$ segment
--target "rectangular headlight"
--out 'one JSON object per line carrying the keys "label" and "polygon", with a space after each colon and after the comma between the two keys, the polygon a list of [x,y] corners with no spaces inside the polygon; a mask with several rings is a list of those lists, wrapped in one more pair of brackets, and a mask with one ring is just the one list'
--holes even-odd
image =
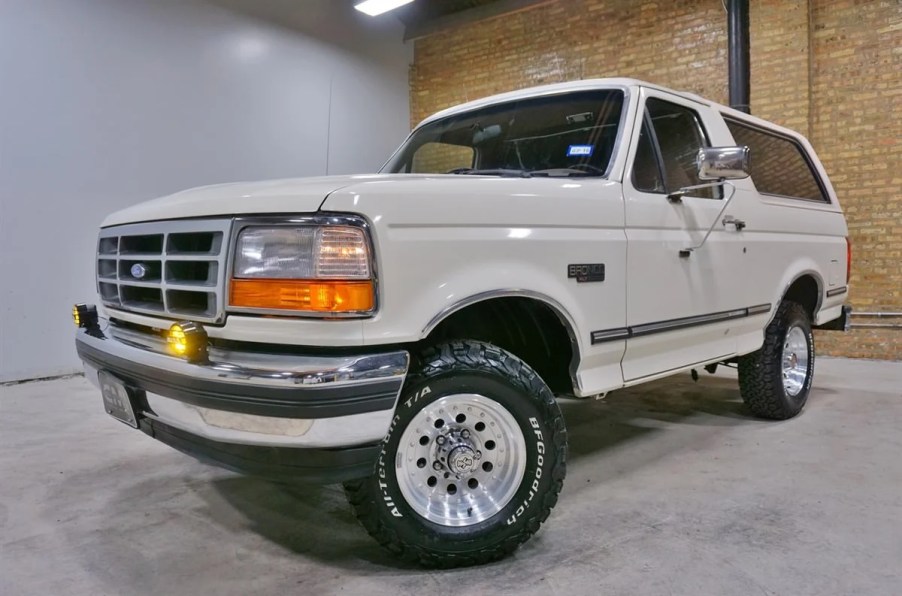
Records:
{"label": "rectangular headlight", "polygon": [[240,232],[236,243],[229,302],[232,307],[268,310],[288,310],[321,313],[362,313],[372,311],[375,305],[375,291],[372,275],[369,243],[364,229],[352,226],[334,225],[301,225],[297,226],[248,226]]}
{"label": "rectangular headlight", "polygon": [[314,277],[315,263],[314,247],[317,227],[283,227],[263,228],[249,227],[241,231],[237,242],[233,275],[238,278],[269,278],[310,279]]}
{"label": "rectangular headlight", "polygon": [[233,277],[240,278],[297,279],[370,279],[370,273],[368,245],[362,229],[342,226],[321,227],[304,226],[300,227],[248,227],[239,234]]}

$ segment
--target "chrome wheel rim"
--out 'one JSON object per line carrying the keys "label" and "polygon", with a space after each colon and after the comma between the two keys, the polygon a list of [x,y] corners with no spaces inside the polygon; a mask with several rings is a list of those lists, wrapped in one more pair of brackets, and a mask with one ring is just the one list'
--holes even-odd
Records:
{"label": "chrome wheel rim", "polygon": [[808,338],[804,330],[796,325],[787,330],[782,353],[782,370],[784,387],[787,394],[794,397],[799,394],[804,386],[809,371],[809,353]]}
{"label": "chrome wheel rim", "polygon": [[401,436],[396,459],[396,476],[401,493],[409,506],[420,516],[439,525],[455,527],[468,526],[482,522],[497,514],[512,500],[523,479],[526,465],[526,452],[524,435],[516,421],[506,408],[496,401],[478,394],[454,394],[442,398],[426,406],[415,415]]}

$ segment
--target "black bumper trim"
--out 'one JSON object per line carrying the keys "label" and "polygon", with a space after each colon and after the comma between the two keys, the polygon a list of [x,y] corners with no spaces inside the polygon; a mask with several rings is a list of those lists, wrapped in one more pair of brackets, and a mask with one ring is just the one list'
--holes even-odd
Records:
{"label": "black bumper trim", "polygon": [[368,445],[336,449],[324,449],[254,446],[219,442],[200,437],[152,419],[142,418],[139,422],[140,429],[146,434],[175,449],[206,463],[210,463],[232,471],[282,482],[293,481],[325,484],[338,483],[371,475],[381,448],[380,444]]}
{"label": "black bumper trim", "polygon": [[206,380],[143,365],[99,350],[77,340],[78,357],[95,368],[112,373],[131,387],[201,407],[252,415],[307,419],[330,418],[392,409],[403,382],[400,378],[334,387],[270,387]]}

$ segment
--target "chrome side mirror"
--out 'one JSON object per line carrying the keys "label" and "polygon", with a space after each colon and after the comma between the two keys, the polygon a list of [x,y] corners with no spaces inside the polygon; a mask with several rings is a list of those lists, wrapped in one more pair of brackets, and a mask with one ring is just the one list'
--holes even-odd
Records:
{"label": "chrome side mirror", "polygon": [[669,193],[667,197],[670,202],[677,203],[682,201],[682,197],[696,190],[723,186],[727,184],[726,180],[744,179],[750,176],[750,149],[746,146],[727,146],[723,147],[701,147],[696,155],[698,179],[708,181],[700,184],[684,187]]}
{"label": "chrome side mirror", "polygon": [[697,158],[698,179],[703,180],[733,180],[747,178],[750,174],[750,149],[746,146],[728,146],[724,147],[700,147]]}

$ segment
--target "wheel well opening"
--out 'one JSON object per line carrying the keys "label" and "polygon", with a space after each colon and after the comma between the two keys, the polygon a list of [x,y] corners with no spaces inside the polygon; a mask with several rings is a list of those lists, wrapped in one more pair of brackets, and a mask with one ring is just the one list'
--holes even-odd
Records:
{"label": "wheel well opening", "polygon": [[552,307],[536,299],[517,297],[506,297],[485,300],[466,307],[448,316],[422,341],[429,345],[452,340],[469,339],[487,342],[509,351],[521,359],[536,371],[555,394],[572,394],[574,389],[569,369],[574,355],[570,334],[566,325]]}
{"label": "wheel well opening", "polygon": [[818,284],[814,277],[810,275],[803,275],[792,283],[784,296],[784,300],[792,301],[801,305],[805,310],[813,322],[818,305],[820,294],[820,289]]}

